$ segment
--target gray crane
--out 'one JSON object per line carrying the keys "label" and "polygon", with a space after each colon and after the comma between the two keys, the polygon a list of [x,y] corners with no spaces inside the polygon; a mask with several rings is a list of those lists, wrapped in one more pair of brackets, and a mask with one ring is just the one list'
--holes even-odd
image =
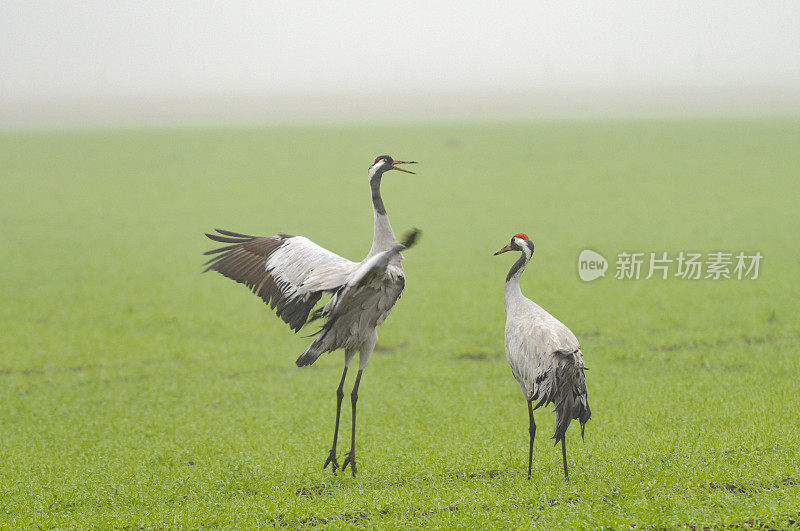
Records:
{"label": "gray crane", "polygon": [[506,279],[504,295],[507,318],[505,328],[505,352],[513,375],[520,385],[528,404],[530,441],[528,467],[528,480],[531,476],[532,456],[536,428],[533,411],[552,402],[555,406],[556,420],[554,440],[556,445],[561,440],[564,476],[568,480],[565,434],[573,418],[579,420],[583,438],[585,424],[590,418],[591,414],[587,398],[584,374],[585,369],[581,348],[575,335],[563,324],[545,310],[522,294],[519,282],[522,273],[532,257],[535,244],[522,233],[513,236],[509,244],[493,254],[497,255],[510,251],[520,251],[521,255],[511,268]]}
{"label": "gray crane", "polygon": [[[343,388],[347,372],[355,353],[359,351],[359,368],[351,394],[352,420],[351,448],[342,464],[342,472],[350,465],[353,478],[357,472],[355,446],[356,406],[360,381],[377,339],[376,327],[385,320],[404,290],[405,281],[400,252],[412,246],[420,233],[415,229],[399,244],[392,230],[381,196],[380,187],[383,174],[390,170],[414,173],[397,165],[416,163],[412,161],[397,161],[386,154],[375,159],[368,172],[374,215],[373,243],[367,256],[360,262],[353,262],[323,248],[305,237],[283,234],[267,237],[258,237],[217,229],[217,234],[205,234],[209,239],[229,245],[206,252],[214,256],[207,262],[205,271],[213,270],[248,287],[266,303],[297,333],[306,323],[319,318],[327,319],[315,339],[296,360],[297,367],[311,365],[325,352],[344,349],[344,368],[338,388],[335,426],[332,447],[322,469],[330,464],[334,475],[339,467],[336,452]],[[324,293],[332,295],[328,302],[308,317]]]}

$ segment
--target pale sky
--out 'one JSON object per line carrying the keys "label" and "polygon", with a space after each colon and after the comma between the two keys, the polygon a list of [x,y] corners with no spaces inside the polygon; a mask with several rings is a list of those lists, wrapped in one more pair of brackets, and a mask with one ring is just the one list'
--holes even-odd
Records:
{"label": "pale sky", "polygon": [[300,1],[224,2],[156,1],[0,1],[0,97],[6,101],[143,96],[292,95],[479,92],[490,94],[532,90],[701,89],[800,89],[800,1],[779,2],[709,1],[642,2],[611,0],[588,2],[446,2],[435,0],[391,2],[322,2]]}

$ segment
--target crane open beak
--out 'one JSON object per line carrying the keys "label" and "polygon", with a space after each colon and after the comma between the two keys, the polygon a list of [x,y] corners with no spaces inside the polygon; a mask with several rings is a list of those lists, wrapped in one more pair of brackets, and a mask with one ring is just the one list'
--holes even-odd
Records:
{"label": "crane open beak", "polygon": [[511,250],[510,244],[506,245],[506,246],[494,253],[495,256],[509,251]]}
{"label": "crane open beak", "polygon": [[418,162],[414,161],[394,161],[393,166],[392,164],[392,169],[412,174],[415,174],[415,172],[401,168],[396,165],[401,164],[415,164]]}

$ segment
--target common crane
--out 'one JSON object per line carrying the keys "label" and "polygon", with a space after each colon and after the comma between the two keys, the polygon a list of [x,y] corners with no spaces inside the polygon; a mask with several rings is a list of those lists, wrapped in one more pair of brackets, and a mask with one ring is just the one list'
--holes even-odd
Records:
{"label": "common crane", "polygon": [[[312,365],[324,352],[344,349],[344,367],[337,391],[336,419],[332,446],[323,468],[330,464],[334,475],[339,467],[336,455],[339,423],[344,384],[347,372],[355,353],[359,351],[359,368],[351,394],[352,420],[351,447],[342,465],[343,472],[349,465],[354,478],[357,472],[355,446],[356,406],[362,374],[373,351],[377,338],[376,327],[385,320],[404,290],[405,281],[400,252],[412,246],[420,233],[416,229],[407,235],[403,243],[398,243],[390,224],[380,192],[381,179],[385,172],[392,170],[415,173],[397,166],[416,162],[397,161],[387,155],[376,157],[368,172],[374,215],[373,243],[367,256],[360,262],[353,262],[323,248],[305,237],[283,234],[267,237],[258,237],[217,229],[217,234],[206,234],[210,239],[229,245],[206,252],[212,256],[205,271],[212,270],[247,286],[266,303],[297,333],[307,322],[320,318],[327,319],[315,339],[295,361],[298,366]],[[332,294],[332,298],[309,318],[310,313],[323,294]]]}
{"label": "common crane", "polygon": [[535,244],[524,234],[516,234],[506,246],[493,254],[497,255],[510,251],[520,251],[521,255],[511,268],[506,278],[504,295],[507,318],[505,326],[505,350],[513,375],[520,385],[528,404],[530,445],[529,449],[528,480],[531,476],[533,446],[536,428],[533,411],[543,405],[554,403],[556,412],[555,445],[561,440],[564,475],[568,481],[568,474],[565,435],[572,419],[580,420],[582,438],[585,425],[591,415],[587,397],[584,374],[585,369],[581,348],[575,335],[563,324],[545,310],[522,294],[519,282],[522,273],[532,257]]}

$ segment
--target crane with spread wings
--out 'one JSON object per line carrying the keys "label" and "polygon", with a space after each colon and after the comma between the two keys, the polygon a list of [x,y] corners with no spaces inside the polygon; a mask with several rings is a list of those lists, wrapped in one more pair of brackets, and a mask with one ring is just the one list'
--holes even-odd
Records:
{"label": "crane with spread wings", "polygon": [[[420,232],[415,229],[407,235],[402,243],[398,242],[391,227],[380,193],[381,178],[386,172],[392,170],[415,173],[397,166],[414,162],[397,161],[386,154],[375,159],[368,172],[374,213],[374,230],[372,247],[362,262],[353,262],[323,248],[305,237],[282,234],[260,237],[216,229],[216,234],[206,234],[211,240],[229,245],[206,252],[211,257],[204,272],[212,270],[245,285],[261,298],[296,332],[309,322],[321,317],[325,322],[313,341],[295,362],[299,366],[312,365],[324,352],[344,349],[344,368],[337,392],[336,420],[332,447],[322,468],[331,465],[334,475],[339,467],[336,455],[339,423],[345,378],[354,354],[359,352],[359,368],[351,394],[352,422],[351,447],[342,465],[342,471],[350,465],[353,478],[356,474],[355,444],[356,406],[360,381],[377,339],[376,327],[384,321],[403,292],[405,285],[401,251],[413,246]],[[324,294],[330,294],[331,298],[325,305],[311,313]]]}

